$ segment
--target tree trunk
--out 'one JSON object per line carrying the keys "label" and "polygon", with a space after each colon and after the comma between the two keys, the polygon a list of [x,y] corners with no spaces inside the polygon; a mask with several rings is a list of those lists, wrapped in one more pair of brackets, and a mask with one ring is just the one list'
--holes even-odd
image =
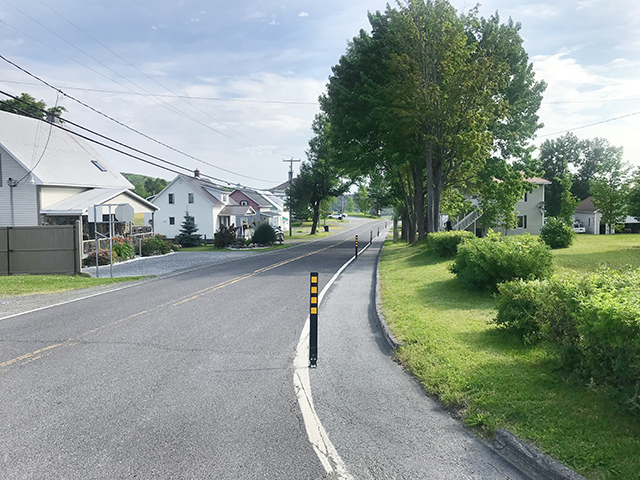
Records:
{"label": "tree trunk", "polygon": [[434,228],[434,207],[435,209],[434,201],[435,197],[434,186],[434,176],[433,155],[433,151],[431,147],[427,145],[426,150],[426,172],[427,194],[427,203],[426,214],[427,232],[430,233],[436,231]]}
{"label": "tree trunk", "polygon": [[418,236],[418,240],[423,240],[425,237],[425,219],[424,196],[424,186],[419,166],[416,163],[413,167],[415,191],[415,195],[414,199],[416,223]]}
{"label": "tree trunk", "polygon": [[319,212],[320,206],[319,201],[318,203],[314,203],[313,208],[313,214],[312,225],[310,234],[313,235],[316,233],[317,227],[319,220]]}

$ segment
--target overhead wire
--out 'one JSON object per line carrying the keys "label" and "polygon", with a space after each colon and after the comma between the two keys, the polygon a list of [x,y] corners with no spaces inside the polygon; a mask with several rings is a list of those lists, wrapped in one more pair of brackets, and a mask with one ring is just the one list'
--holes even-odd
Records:
{"label": "overhead wire", "polygon": [[[155,163],[151,161],[129,153],[87,136],[66,128],[62,125],[51,122],[47,122],[54,127],[93,143],[97,144],[111,150],[151,165],[171,172],[182,176],[184,173]],[[142,151],[106,136],[59,116],[61,121],[72,125],[106,140],[167,164],[184,170],[188,172],[193,172],[190,168],[183,166]],[[203,177],[225,183],[230,186],[239,186],[245,188],[253,188],[238,183],[234,183],[202,173],[200,175]],[[41,118],[34,117],[25,110],[15,107],[19,110],[26,116],[45,123],[46,121]],[[12,95],[0,90],[0,94],[5,95],[13,99],[26,104],[21,98]],[[37,108],[41,113],[46,114],[46,110]],[[50,139],[51,133],[48,134]]]}
{"label": "overhead wire", "polygon": [[[256,103],[283,105],[294,105],[317,106],[318,102],[286,101],[237,98],[228,98],[200,96],[188,96],[176,94],[169,95],[167,94],[148,94],[130,91],[129,92],[114,90],[76,87],[67,85],[62,85],[59,87],[68,90],[74,90],[101,93],[106,93],[124,95],[132,95],[144,97],[153,96],[164,98],[186,98],[194,100],[214,101],[221,102]],[[30,86],[38,86],[38,83],[16,81],[12,80],[0,79],[0,82],[11,84]]]}
{"label": "overhead wire", "polygon": [[629,117],[639,115],[640,111],[632,113],[612,118],[596,122],[589,124],[576,127],[548,134],[538,135],[538,138],[542,138],[561,134],[598,125]]}
{"label": "overhead wire", "polygon": [[204,164],[237,176],[266,183],[278,183],[273,181],[261,179],[232,171],[205,161],[169,145],[146,134],[100,111],[80,100],[66,93],[57,87],[47,82],[0,54],[0,58],[26,74],[59,93],[100,115],[112,121],[125,128],[175,152]]}
{"label": "overhead wire", "polygon": [[[176,93],[143,71],[88,33],[76,25],[68,19],[48,5],[47,5],[41,1],[40,3],[88,37],[128,65],[165,90],[184,101],[188,105],[202,113],[237,134],[256,144],[258,147],[266,149],[269,153],[273,153],[270,148],[266,147],[239,131],[234,129],[217,118],[188,101],[189,96],[182,96],[178,97]],[[2,0],[6,3],[9,3],[5,0]]]}
{"label": "overhead wire", "polygon": [[[22,12],[14,6],[4,0],[2,1],[61,39],[90,58],[133,85],[147,94],[157,105],[161,106],[218,134],[245,146],[273,156],[281,156],[273,152],[269,151],[266,152],[259,147],[233,137],[191,116],[162,100],[155,100],[156,95],[133,82],[85,52],[28,15]],[[21,34],[61,55],[70,60],[110,81],[115,83],[133,92],[131,88],[115,80],[92,68],[30,35],[9,24],[5,20],[0,20],[1,23]],[[217,121],[215,117],[209,117]],[[263,149],[268,147],[262,147]]]}

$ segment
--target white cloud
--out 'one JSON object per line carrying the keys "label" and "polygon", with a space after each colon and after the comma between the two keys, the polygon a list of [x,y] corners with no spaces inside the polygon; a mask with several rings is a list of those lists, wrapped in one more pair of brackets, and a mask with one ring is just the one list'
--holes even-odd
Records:
{"label": "white cloud", "polygon": [[298,14],[299,17],[308,17],[309,15],[309,13],[303,11]]}
{"label": "white cloud", "polygon": [[563,12],[557,5],[543,4],[532,4],[528,5],[519,6],[516,10],[516,15],[518,18],[523,17],[530,17],[546,19],[557,17]]}

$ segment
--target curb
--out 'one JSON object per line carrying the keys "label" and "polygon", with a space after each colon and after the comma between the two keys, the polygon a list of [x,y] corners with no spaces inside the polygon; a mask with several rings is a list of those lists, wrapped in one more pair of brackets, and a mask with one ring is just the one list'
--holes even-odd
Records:
{"label": "curb", "polygon": [[[496,430],[492,446],[496,453],[534,480],[588,480],[560,462],[545,454],[507,430]],[[378,251],[376,262],[375,313],[376,320],[385,339],[392,351],[401,346],[389,328],[381,308],[380,279],[379,264],[382,247]]]}

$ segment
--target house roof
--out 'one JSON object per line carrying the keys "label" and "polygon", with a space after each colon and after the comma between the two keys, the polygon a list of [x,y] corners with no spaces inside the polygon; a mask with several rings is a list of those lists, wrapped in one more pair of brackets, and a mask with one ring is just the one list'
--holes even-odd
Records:
{"label": "house roof", "polygon": [[272,192],[276,192],[276,191],[280,192],[284,192],[285,190],[289,188],[290,183],[291,182],[287,181],[269,190]]}
{"label": "house roof", "polygon": [[552,184],[552,182],[546,179],[538,177],[532,177],[528,178],[524,178],[524,181],[530,183],[538,185],[548,185]]}
{"label": "house roof", "polygon": [[123,194],[131,198],[134,211],[142,212],[147,211],[155,211],[159,208],[125,188],[100,189],[91,189],[61,201],[41,210],[41,214],[54,215],[82,215],[88,213],[88,209],[94,205],[106,204],[119,195]]}
{"label": "house roof", "polygon": [[219,215],[228,216],[252,216],[256,214],[255,210],[251,206],[233,205],[227,205],[220,211]]}
{"label": "house roof", "polygon": [[[37,185],[68,186],[94,188],[116,188],[133,189],[132,185],[96,151],[86,142],[69,132],[66,126],[54,125],[45,121],[0,111],[0,144],[25,170],[31,171]],[[101,168],[91,162],[96,162]]]}
{"label": "house roof", "polygon": [[575,212],[578,213],[594,213],[598,211],[598,209],[594,206],[593,201],[593,197],[591,196],[592,197],[588,197],[580,202],[576,207]]}
{"label": "house roof", "polygon": [[[214,206],[222,206],[226,205],[216,196],[216,193],[229,193],[230,189],[215,184],[207,179],[191,176],[179,174],[157,195],[154,197],[154,201],[161,194],[168,190],[170,191],[173,184],[179,179],[183,180],[199,193]],[[236,203],[233,199],[229,198],[229,204],[235,205]]]}

